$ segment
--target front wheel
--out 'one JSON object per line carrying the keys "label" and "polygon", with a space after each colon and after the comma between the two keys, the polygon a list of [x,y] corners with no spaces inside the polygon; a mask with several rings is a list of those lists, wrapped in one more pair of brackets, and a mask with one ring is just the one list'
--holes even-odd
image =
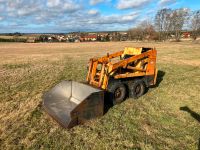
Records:
{"label": "front wheel", "polygon": [[120,82],[116,81],[113,81],[109,84],[108,89],[109,94],[110,92],[110,97],[112,101],[113,105],[118,104],[125,100],[126,96],[126,88],[124,84]]}
{"label": "front wheel", "polygon": [[142,96],[142,94],[143,96],[146,90],[146,87],[144,81],[141,79],[135,79],[135,80],[129,83],[129,96],[133,98],[137,98],[136,99]]}

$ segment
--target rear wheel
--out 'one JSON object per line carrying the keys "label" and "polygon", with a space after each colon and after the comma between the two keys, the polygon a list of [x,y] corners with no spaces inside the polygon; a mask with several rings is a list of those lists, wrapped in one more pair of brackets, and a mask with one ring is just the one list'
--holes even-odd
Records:
{"label": "rear wheel", "polygon": [[144,81],[141,79],[136,79],[134,80],[133,81],[129,83],[129,96],[133,98],[138,98],[142,96],[142,94],[143,96],[146,90],[146,87]]}
{"label": "rear wheel", "polygon": [[113,105],[118,104],[125,100],[126,96],[126,88],[124,84],[122,82],[118,81],[112,81],[110,84],[109,82],[108,91],[110,95],[110,99],[112,100]]}

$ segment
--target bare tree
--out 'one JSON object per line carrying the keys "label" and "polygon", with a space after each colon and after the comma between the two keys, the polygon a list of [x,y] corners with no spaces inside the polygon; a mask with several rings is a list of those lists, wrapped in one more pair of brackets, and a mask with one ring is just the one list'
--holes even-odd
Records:
{"label": "bare tree", "polygon": [[120,41],[121,38],[121,34],[119,32],[115,32],[113,35],[113,40],[116,41]]}
{"label": "bare tree", "polygon": [[180,41],[181,36],[181,32],[184,26],[184,25],[188,19],[189,10],[184,8],[180,8],[182,9],[177,9],[172,12],[170,16],[170,27],[171,31],[175,34],[175,39],[176,41]]}
{"label": "bare tree", "polygon": [[146,20],[144,22],[143,20],[140,24],[139,23],[137,27],[130,29],[128,33],[129,33],[129,39],[140,41],[144,40],[144,39],[148,40],[152,40],[155,36],[155,31],[153,26],[151,22],[152,21]]}
{"label": "bare tree", "polygon": [[200,10],[193,12],[191,22],[192,36],[195,41],[197,38],[200,34]]}
{"label": "bare tree", "polygon": [[136,40],[139,41],[143,40],[143,29],[140,27],[136,27],[131,29],[130,29],[128,33],[129,34],[129,38],[132,40]]}
{"label": "bare tree", "polygon": [[163,9],[158,11],[155,17],[155,24],[156,28],[159,33],[159,40],[164,40],[168,39],[169,34],[173,33],[176,41],[179,41],[181,37],[181,32],[185,24],[188,19],[189,9],[182,8],[180,9],[173,10],[169,9]]}
{"label": "bare tree", "polygon": [[144,35],[143,39],[152,40],[152,39],[155,35],[155,31],[156,32],[152,23],[150,20],[146,20],[142,22],[139,26],[141,26],[143,29],[143,37]]}
{"label": "bare tree", "polygon": [[159,39],[160,41],[168,39],[169,32],[171,31],[171,18],[172,10],[170,9],[165,9],[167,8],[163,9],[162,9],[158,11],[155,17],[155,27],[156,29],[159,33]]}

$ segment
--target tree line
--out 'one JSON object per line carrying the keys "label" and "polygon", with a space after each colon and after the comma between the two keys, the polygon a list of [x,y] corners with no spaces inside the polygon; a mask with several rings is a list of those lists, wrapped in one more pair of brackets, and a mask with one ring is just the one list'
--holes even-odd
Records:
{"label": "tree line", "polygon": [[192,11],[186,8],[173,9],[169,9],[165,8],[165,9],[158,10],[153,20],[154,21],[146,20],[144,21],[139,24],[135,27],[133,28],[128,31],[129,37],[129,39],[134,40],[146,40],[165,41],[173,38],[176,41],[180,41],[182,34],[183,30],[187,30],[190,34],[193,39],[196,40],[199,35],[200,37],[200,10],[194,11]]}

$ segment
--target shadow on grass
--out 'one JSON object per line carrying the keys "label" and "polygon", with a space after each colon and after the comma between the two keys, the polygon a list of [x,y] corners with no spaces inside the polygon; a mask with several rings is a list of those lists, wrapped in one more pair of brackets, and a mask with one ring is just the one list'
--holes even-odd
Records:
{"label": "shadow on grass", "polygon": [[199,140],[198,150],[200,150],[200,137]]}
{"label": "shadow on grass", "polygon": [[105,92],[105,93],[104,97],[105,95],[104,102],[104,116],[109,110],[110,109],[114,106],[111,98],[110,97],[111,93],[107,92]]}
{"label": "shadow on grass", "polygon": [[158,87],[163,80],[164,77],[166,73],[164,71],[160,70],[158,70],[157,79],[156,85],[153,87]]}
{"label": "shadow on grass", "polygon": [[[185,106],[184,107],[180,107],[180,110],[183,111],[187,112],[195,119],[200,123],[200,115],[197,113],[191,110],[189,107]],[[200,150],[200,139],[199,137],[198,144],[198,150]]]}
{"label": "shadow on grass", "polygon": [[[183,111],[187,112],[195,119],[200,123],[200,115],[197,113],[191,110],[189,107],[185,106],[184,107],[180,107],[180,110]],[[199,137],[198,146],[198,150],[200,150],[200,139]]]}
{"label": "shadow on grass", "polygon": [[185,106],[184,107],[180,107],[180,110],[185,111],[189,113],[190,113],[190,115],[200,123],[200,115],[197,113],[191,110],[189,107]]}

